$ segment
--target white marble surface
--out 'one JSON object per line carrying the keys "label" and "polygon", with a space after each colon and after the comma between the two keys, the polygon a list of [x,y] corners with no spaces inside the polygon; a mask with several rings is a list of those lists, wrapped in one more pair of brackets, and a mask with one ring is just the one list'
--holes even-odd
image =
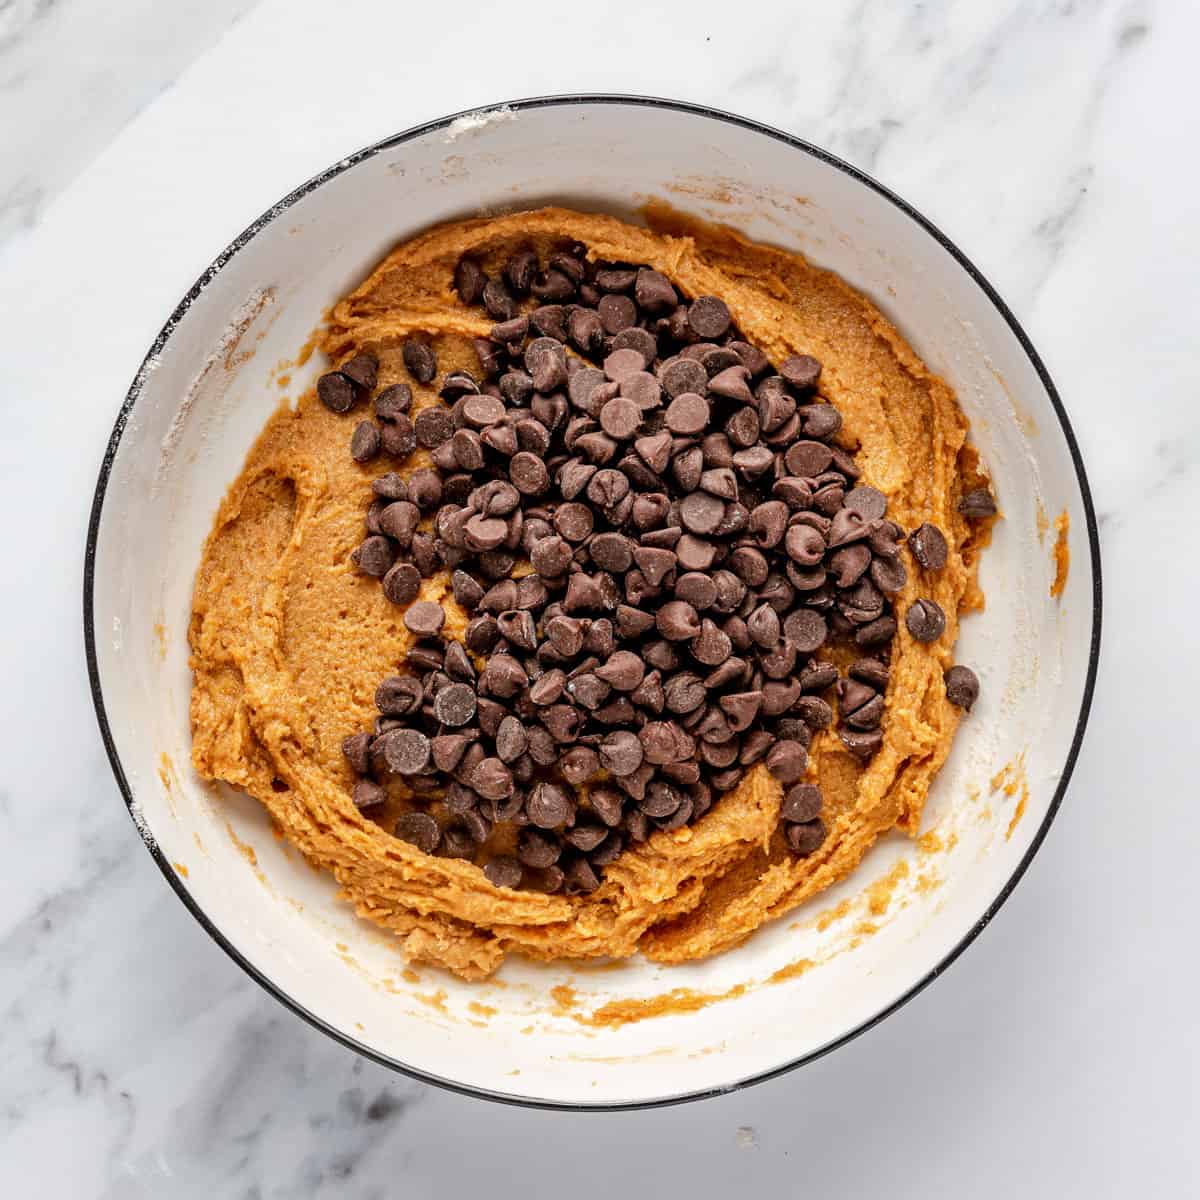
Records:
{"label": "white marble surface", "polygon": [[[1200,505],[1200,415],[1195,325],[1200,303],[1200,108],[1193,102],[1198,6],[1109,0],[816,4],[572,5],[400,5],[239,0],[165,6],[141,0],[0,0],[0,479],[5,560],[0,834],[0,1195],[49,1197],[410,1197],[496,1194],[604,1196],[636,1179],[700,1197],[779,1190],[822,1196],[1190,1196],[1200,1190],[1195,930],[1200,821],[1190,760],[1197,653],[1195,512]],[[1064,808],[1028,875],[990,928],[942,979],[880,1027],[800,1073],[719,1100],[643,1114],[567,1115],[502,1108],[427,1089],[353,1057],[268,999],[212,944],[166,887],[127,819],[95,731],[83,665],[79,592],[86,514],[103,446],[127,383],[167,312],[215,252],[281,193],[354,147],[447,111],[529,93],[620,89],[710,102],[788,128],[866,167],[941,224],[1010,300],[1046,359],[1073,416],[1101,513],[1106,573],[1106,642],[1092,725]]]}

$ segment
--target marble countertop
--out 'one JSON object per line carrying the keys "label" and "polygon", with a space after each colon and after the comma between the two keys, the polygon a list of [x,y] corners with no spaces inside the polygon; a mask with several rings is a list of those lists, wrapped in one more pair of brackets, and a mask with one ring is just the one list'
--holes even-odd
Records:
{"label": "marble countertop", "polygon": [[[5,555],[0,864],[0,1194],[45,1197],[415,1197],[485,1194],[604,1196],[638,1176],[698,1197],[778,1191],[825,1196],[1183,1196],[1200,1191],[1195,929],[1200,830],[1188,715],[1198,669],[1194,514],[1200,506],[1200,414],[1195,324],[1200,305],[1200,107],[1191,101],[1200,8],[1184,3],[1108,0],[815,4],[578,5],[523,24],[523,9],[465,1],[452,11],[360,1],[214,0],[165,6],[146,0],[0,0],[0,395]],[[358,146],[445,112],[520,95],[587,90],[653,93],[710,103],[792,130],[872,172],[938,223],[999,287],[1039,347],[1071,412],[1096,493],[1106,573],[1106,640],[1090,730],[1064,807],[1028,874],[992,925],[942,979],[876,1029],[798,1073],[715,1101],[644,1113],[563,1115],[489,1105],[416,1084],[355,1057],[280,1008],[226,958],[171,894],[128,820],[96,732],[83,662],[79,580],[88,506],[103,446],[127,383],[167,312],[219,248],[287,189]]]}

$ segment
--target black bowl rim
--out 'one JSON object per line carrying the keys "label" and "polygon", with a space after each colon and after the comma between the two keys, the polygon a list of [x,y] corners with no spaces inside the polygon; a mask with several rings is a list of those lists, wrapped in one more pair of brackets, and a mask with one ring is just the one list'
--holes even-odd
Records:
{"label": "black bowl rim", "polygon": [[996,898],[951,951],[922,978],[883,1009],[833,1041],[791,1061],[733,1083],[650,1100],[603,1103],[573,1103],[504,1094],[442,1078],[404,1064],[342,1033],[281,989],[232,944],[188,892],[152,836],[139,826],[139,833],[170,886],[209,935],[262,988],[310,1024],[357,1054],[409,1077],[461,1094],[522,1107],[564,1111],[613,1111],[658,1108],[730,1093],[780,1076],[820,1058],[874,1027],[914,998],[955,961],[991,921],[1012,892],[1042,844],[1061,805],[1080,750],[1094,694],[1099,660],[1102,602],[1099,532],[1091,491],[1075,434],[1057,389],[1024,329],[997,291],[947,235],[904,200],[864,172],[818,146],[766,124],[705,105],[650,96],[598,93],[541,96],[470,109],[418,125],[364,148],[302,184],[260,216],[215,258],[173,311],[151,347],[121,406],[101,464],[90,517],[84,558],[83,619],[89,681],[100,732],[116,780],[133,817],[134,794],[116,748],[104,702],[96,651],[94,612],[94,573],[99,527],[106,490],[121,438],[145,383],[148,362],[157,357],[194,301],[232,257],[265,227],[311,191],[365,159],[451,125],[462,117],[503,109],[519,113],[543,108],[600,105],[659,108],[726,123],[774,139],[837,169],[890,202],[934,238],[983,291],[1010,328],[1046,390],[1068,446],[1081,495],[1092,564],[1093,615],[1087,676],[1072,741],[1052,802],[1028,850]]}

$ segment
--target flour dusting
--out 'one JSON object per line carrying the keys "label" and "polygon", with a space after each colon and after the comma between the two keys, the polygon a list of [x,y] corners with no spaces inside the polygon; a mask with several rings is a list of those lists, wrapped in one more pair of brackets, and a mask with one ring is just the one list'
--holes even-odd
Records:
{"label": "flour dusting", "polygon": [[457,118],[449,125],[442,138],[444,143],[451,144],[462,137],[477,133],[496,124],[517,119],[517,113],[511,106],[505,105],[494,109],[478,110],[467,113]]}

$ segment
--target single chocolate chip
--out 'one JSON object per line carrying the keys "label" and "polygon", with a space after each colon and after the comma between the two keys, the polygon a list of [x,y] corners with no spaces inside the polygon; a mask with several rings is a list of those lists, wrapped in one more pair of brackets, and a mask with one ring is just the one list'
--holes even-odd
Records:
{"label": "single chocolate chip", "polygon": [[595,670],[596,676],[616,690],[622,692],[632,692],[641,684],[645,676],[645,667],[641,658],[634,652],[627,650],[617,650]]}
{"label": "single chocolate chip", "polygon": [[882,745],[882,732],[877,729],[866,731],[850,729],[841,729],[839,733],[839,737],[846,749],[861,762],[868,762]]}
{"label": "single chocolate chip", "polygon": [[437,636],[441,631],[445,621],[445,614],[440,604],[432,601],[417,601],[412,604],[405,613],[403,618],[406,628],[416,636],[428,638]]}
{"label": "single chocolate chip", "polygon": [[474,259],[464,256],[459,260],[454,272],[454,288],[463,304],[472,305],[478,303],[481,298],[487,278],[481,267]]}
{"label": "single chocolate chip", "polygon": [[340,372],[334,371],[323,375],[318,379],[317,394],[320,401],[329,411],[339,414],[347,413],[357,403],[358,393],[352,381]]}
{"label": "single chocolate chip", "polygon": [[907,581],[907,571],[899,559],[883,557],[874,557],[870,566],[870,577],[878,589],[886,595],[894,595],[903,589]]}
{"label": "single chocolate chip", "polygon": [[370,735],[365,732],[360,732],[344,739],[341,746],[342,752],[351,768],[359,775],[365,775],[369,769],[369,757]]}
{"label": "single chocolate chip", "polygon": [[437,374],[437,358],[435,353],[427,343],[413,339],[404,342],[402,349],[403,360],[411,375],[421,384],[430,384]]}
{"label": "single chocolate chip", "polygon": [[679,564],[686,571],[706,571],[712,566],[716,556],[716,548],[711,542],[691,534],[685,534],[678,539],[675,551]]}
{"label": "single chocolate chip", "polygon": [[494,321],[507,321],[516,316],[518,311],[517,302],[503,281],[499,279],[487,280],[482,292],[482,297],[485,308]]}
{"label": "single chocolate chip", "polygon": [[623,348],[611,352],[605,359],[603,365],[604,372],[608,380],[617,385],[621,384],[624,380],[642,372],[644,368],[644,360],[640,352],[631,348]]}
{"label": "single chocolate chip", "polygon": [[474,769],[470,778],[470,785],[480,796],[490,800],[501,800],[513,795],[514,783],[510,768],[499,757],[485,757]]}
{"label": "single chocolate chip", "polygon": [[558,860],[562,851],[561,843],[557,837],[535,828],[527,828],[520,831],[517,846],[517,857],[524,866],[541,869],[553,866]]}
{"label": "single chocolate chip", "polygon": [[411,563],[397,561],[382,578],[382,587],[385,597],[392,603],[398,605],[407,605],[416,599],[420,588],[420,574]]}
{"label": "single chocolate chip", "polygon": [[598,303],[597,312],[605,332],[612,335],[635,325],[637,317],[636,307],[632,299],[622,294],[611,293],[603,296]]}
{"label": "single chocolate chip", "polygon": [[352,436],[350,452],[352,457],[356,462],[363,463],[370,461],[378,455],[381,445],[380,429],[371,421],[362,421],[356,427]]}
{"label": "single chocolate chip", "polygon": [[409,498],[407,482],[396,472],[389,472],[373,480],[372,490],[377,497],[387,501],[405,500]]}
{"label": "single chocolate chip", "polygon": [[821,562],[826,549],[826,543],[819,531],[806,524],[796,524],[787,529],[784,541],[786,551],[789,557],[801,567],[811,567]]}
{"label": "single chocolate chip", "polygon": [[706,699],[707,691],[703,681],[691,672],[680,672],[667,679],[663,689],[666,707],[669,711],[681,715],[693,712],[702,706]]}
{"label": "single chocolate chip", "polygon": [[948,557],[948,546],[943,533],[935,526],[926,521],[908,536],[908,543],[913,556],[922,568],[929,571],[938,571],[945,567]]}
{"label": "single chocolate chip", "polygon": [[[729,365],[712,376],[708,384],[708,389],[712,394],[724,397],[747,406],[753,405],[754,397],[749,386],[749,371],[738,361],[736,365]],[[754,425],[758,426],[757,412],[753,409],[748,409],[754,415]],[[708,367],[707,359],[704,366]]]}
{"label": "single chocolate chip", "polygon": [[521,864],[514,858],[508,855],[500,855],[490,860],[483,868],[483,873],[490,883],[497,888],[514,889],[518,888],[523,878],[523,870]]}
{"label": "single chocolate chip", "polygon": [[366,811],[380,807],[386,803],[388,799],[386,789],[375,781],[365,778],[356,780],[351,795],[352,801],[359,810]]}
{"label": "single chocolate chip", "polygon": [[977,699],[980,691],[980,682],[974,671],[962,665],[954,665],[945,674],[946,698],[955,705],[969,712]]}
{"label": "single chocolate chip", "polygon": [[663,605],[656,614],[656,625],[660,634],[669,641],[689,640],[699,635],[701,628],[699,617],[694,607],[686,602],[674,600]]}
{"label": "single chocolate chip", "polygon": [[637,431],[641,422],[641,410],[633,400],[622,397],[618,397],[608,401],[600,411],[599,416],[601,427],[609,436],[618,440],[625,440],[633,436]]}
{"label": "single chocolate chip", "polygon": [[725,502],[718,497],[706,491],[696,491],[684,497],[680,505],[680,518],[684,527],[693,533],[705,535],[714,533],[720,525],[725,513]]}
{"label": "single chocolate chip", "polygon": [[911,635],[919,642],[928,643],[936,641],[944,631],[946,623],[945,615],[941,607],[934,601],[922,598],[915,601],[908,609],[905,616],[906,625]]}
{"label": "single chocolate chip", "polygon": [[784,360],[779,367],[779,372],[789,385],[798,390],[806,390],[816,386],[820,377],[822,366],[818,360],[808,355],[797,355]]}
{"label": "single chocolate chip", "polygon": [[408,478],[408,498],[424,511],[435,508],[442,502],[443,490],[441,480],[437,473],[429,468],[420,468]]}
{"label": "single chocolate chip", "polygon": [[446,726],[459,727],[468,724],[475,716],[477,709],[477,696],[474,688],[465,683],[453,683],[441,689],[434,698],[434,714],[439,722]]}
{"label": "single chocolate chip", "polygon": [[703,339],[714,340],[723,336],[731,326],[731,315],[725,302],[714,296],[700,296],[692,303],[687,314],[688,323],[694,332]]}
{"label": "single chocolate chip", "polygon": [[475,429],[483,429],[503,419],[506,412],[503,400],[487,394],[470,395],[463,399],[460,411],[465,422]]}
{"label": "single chocolate chip", "polygon": [[411,676],[396,675],[386,678],[379,683],[374,694],[374,701],[379,711],[386,716],[403,716],[411,712],[421,704],[422,690],[419,681]]}
{"label": "single chocolate chip", "polygon": [[808,654],[814,652],[823,645],[828,635],[827,622],[821,614],[810,609],[799,609],[788,615],[784,622],[784,635],[799,653]]}
{"label": "single chocolate chip", "polygon": [[823,441],[828,441],[840,431],[843,421],[840,413],[832,404],[821,403],[803,406],[797,409],[797,416],[801,418],[803,430],[807,438]]}
{"label": "single chocolate chip", "polygon": [[415,811],[404,814],[398,819],[394,828],[394,836],[414,845],[424,853],[431,854],[436,850],[441,839],[440,831],[436,821],[430,814]]}
{"label": "single chocolate chip", "polygon": [[578,708],[567,704],[556,704],[548,707],[543,718],[543,723],[556,741],[561,744],[568,744],[575,741],[579,735],[585,718]]}
{"label": "single chocolate chip", "polygon": [[382,578],[392,566],[395,560],[395,550],[390,540],[383,535],[373,535],[366,538],[354,552],[352,556],[360,571],[367,575]]}
{"label": "single chocolate chip", "polygon": [[406,459],[416,447],[417,443],[414,424],[406,415],[400,414],[390,421],[383,424],[380,430],[380,442],[382,451],[391,458]]}
{"label": "single chocolate chip", "polygon": [[846,507],[859,513],[865,521],[871,522],[883,518],[887,509],[887,498],[878,489],[865,485],[861,485],[854,488],[846,494],[844,502]]}
{"label": "single chocolate chip", "polygon": [[393,730],[381,736],[377,741],[383,743],[382,750],[384,760],[388,768],[395,773],[405,775],[415,774],[423,770],[430,761],[430,745],[428,737],[417,729],[403,728]]}
{"label": "single chocolate chip", "polygon": [[699,635],[695,638],[690,647],[692,655],[697,661],[705,665],[714,667],[719,665],[729,658],[732,652],[732,646],[729,636],[715,625],[710,619],[703,618]]}
{"label": "single chocolate chip", "polygon": [[666,411],[666,423],[671,432],[680,435],[692,435],[702,433],[709,421],[709,406],[704,397],[697,393],[683,393],[674,398]]}
{"label": "single chocolate chip", "polygon": [[552,829],[561,827],[570,821],[574,813],[574,805],[565,792],[559,785],[549,782],[542,782],[535,785],[526,802],[526,812],[532,825],[544,829]]}
{"label": "single chocolate chip", "polygon": [[664,390],[673,398],[686,393],[703,394],[708,384],[707,374],[701,364],[694,359],[675,358],[661,368],[659,375],[659,380]]}
{"label": "single chocolate chip", "polygon": [[[806,749],[800,742],[792,740],[781,740],[771,747],[765,759],[766,767],[773,777],[785,786],[796,784],[802,777],[807,766],[808,758]],[[792,817],[788,819],[797,820],[802,818]]]}
{"label": "single chocolate chip", "polygon": [[970,490],[963,494],[957,506],[959,512],[971,520],[981,520],[995,515],[997,511],[995,502],[988,488],[977,488]]}
{"label": "single chocolate chip", "polygon": [[658,271],[643,267],[638,270],[635,280],[634,292],[638,306],[649,313],[654,314],[667,312],[674,309],[678,303],[678,297],[674,287],[668,279]]}
{"label": "single chocolate chip", "polygon": [[439,405],[434,405],[419,411],[413,421],[413,427],[417,444],[427,449],[433,449],[448,441],[454,433],[454,425],[449,409]]}
{"label": "single chocolate chip", "polygon": [[855,643],[864,648],[871,648],[882,645],[891,641],[895,634],[897,629],[896,621],[890,616],[883,616],[860,627],[855,634]]}

